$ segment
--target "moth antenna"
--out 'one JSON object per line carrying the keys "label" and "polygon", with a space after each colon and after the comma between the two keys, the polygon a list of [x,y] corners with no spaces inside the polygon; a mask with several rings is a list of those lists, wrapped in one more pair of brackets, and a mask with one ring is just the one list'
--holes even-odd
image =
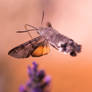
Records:
{"label": "moth antenna", "polygon": [[42,16],[41,25],[43,23],[45,12],[44,14],[44,9],[42,12]]}

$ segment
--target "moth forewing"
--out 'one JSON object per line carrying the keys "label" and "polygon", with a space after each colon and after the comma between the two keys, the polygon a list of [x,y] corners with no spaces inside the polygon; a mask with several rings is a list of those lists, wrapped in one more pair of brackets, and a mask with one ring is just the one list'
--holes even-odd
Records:
{"label": "moth forewing", "polygon": [[[42,45],[43,46],[45,46],[46,44],[45,42],[45,44],[43,43],[47,40],[40,36],[38,37],[33,39],[18,46],[12,49],[8,52],[8,56],[9,55],[16,58],[27,58],[32,55],[37,48]],[[41,54],[43,54],[42,52]],[[47,43],[48,43],[48,42],[47,41]],[[36,55],[35,54],[35,56],[36,56]],[[41,55],[40,54],[40,56],[41,56]],[[44,45],[43,45],[43,44],[44,44]]]}

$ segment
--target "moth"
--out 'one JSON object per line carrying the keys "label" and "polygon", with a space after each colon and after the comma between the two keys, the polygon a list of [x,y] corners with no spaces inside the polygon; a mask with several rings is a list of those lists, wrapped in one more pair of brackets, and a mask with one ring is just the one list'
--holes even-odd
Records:
{"label": "moth", "polygon": [[46,27],[41,27],[37,28],[33,26],[29,25],[26,25],[32,27],[32,29],[30,30],[22,31],[18,31],[19,33],[24,32],[28,32],[34,30],[39,34],[39,36],[30,40],[29,41],[22,44],[12,49],[8,52],[8,56],[9,55],[16,58],[27,58],[31,56],[34,57],[39,57],[45,55],[47,55],[50,51],[50,45],[52,46],[59,51],[62,52],[70,54],[70,56],[77,56],[77,54],[81,52],[81,45],[77,43],[72,39],[60,33],[52,27],[51,23],[48,22]]}

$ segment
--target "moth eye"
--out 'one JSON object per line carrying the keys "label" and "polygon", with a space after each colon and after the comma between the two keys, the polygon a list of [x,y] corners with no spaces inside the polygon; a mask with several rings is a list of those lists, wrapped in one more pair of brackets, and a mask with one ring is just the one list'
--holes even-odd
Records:
{"label": "moth eye", "polygon": [[47,22],[46,26],[47,24],[47,27],[52,27],[51,23],[49,22]]}
{"label": "moth eye", "polygon": [[75,51],[71,51],[73,52],[70,52],[71,57],[72,56],[76,56],[77,55]]}

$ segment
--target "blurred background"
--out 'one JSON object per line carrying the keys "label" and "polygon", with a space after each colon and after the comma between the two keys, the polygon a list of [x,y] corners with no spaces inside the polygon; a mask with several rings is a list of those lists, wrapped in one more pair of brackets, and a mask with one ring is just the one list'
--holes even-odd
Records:
{"label": "blurred background", "polygon": [[[49,54],[42,57],[38,58],[29,57],[28,59],[16,59],[12,57],[8,56],[8,51],[12,48],[16,46],[29,40],[30,40],[30,38],[27,33],[21,34],[16,33],[16,31],[20,30],[24,30],[24,24],[30,24],[37,27],[41,26],[40,21],[41,23],[43,5],[42,7],[40,3],[44,0],[0,0],[0,92],[17,92],[19,91],[19,87],[21,84],[25,84],[28,79],[27,72],[27,66],[32,64],[32,61],[37,61],[38,64],[40,69],[44,69],[46,72],[48,76],[49,74],[52,78],[52,81],[51,86],[52,92],[92,92],[92,40],[92,0],[48,0],[45,5],[45,16],[43,24],[44,27],[46,23],[45,22],[50,21],[54,28],[60,32],[60,33],[65,35],[73,39],[77,42],[82,45],[82,52],[76,57],[72,57],[68,55],[66,55],[57,51],[52,47],[51,46],[51,51]],[[32,32],[32,35],[35,36],[36,32]]]}

